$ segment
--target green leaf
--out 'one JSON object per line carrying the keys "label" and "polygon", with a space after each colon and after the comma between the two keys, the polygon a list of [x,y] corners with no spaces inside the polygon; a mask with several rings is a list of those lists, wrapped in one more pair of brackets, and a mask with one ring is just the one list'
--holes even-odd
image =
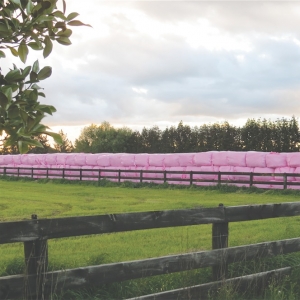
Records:
{"label": "green leaf", "polygon": [[38,73],[39,71],[39,62],[40,61],[36,60],[33,65],[32,70],[33,72]]}
{"label": "green leaf", "polygon": [[40,42],[39,43],[35,42],[31,42],[27,44],[29,45],[28,46],[34,50],[42,50],[43,48]]}
{"label": "green leaf", "polygon": [[21,4],[20,0],[9,0],[15,4],[18,4],[16,5],[21,6]]}
{"label": "green leaf", "polygon": [[3,91],[7,98],[10,103],[12,100],[12,89],[13,88],[9,87],[3,90]]}
{"label": "green leaf", "polygon": [[36,84],[34,84],[30,87],[33,89],[37,89],[35,90],[43,89],[41,87]]}
{"label": "green leaf", "polygon": [[28,152],[28,143],[27,143],[23,141],[18,141],[18,149],[20,153],[20,154],[24,154]]}
{"label": "green leaf", "polygon": [[50,105],[39,105],[38,109],[39,107],[39,111],[40,110],[44,112],[50,114],[48,115],[52,115],[53,112],[56,112],[56,108]]}
{"label": "green leaf", "polygon": [[66,37],[70,37],[72,34],[72,30],[68,29],[64,29],[66,30],[62,30],[57,33],[57,36]]}
{"label": "green leaf", "polygon": [[28,82],[24,82],[27,84],[28,83],[37,82],[38,81],[37,77],[38,77],[37,73],[33,71],[31,71],[30,74],[30,81]]}
{"label": "green leaf", "polygon": [[53,14],[54,16],[59,18],[65,21],[67,20],[67,19],[64,14],[63,12],[59,11],[55,11]]}
{"label": "green leaf", "polygon": [[91,25],[82,23],[82,22],[78,20],[74,20],[67,23],[67,24],[71,26],[86,26],[93,27]]}
{"label": "green leaf", "polygon": [[31,91],[29,95],[29,99],[32,101],[35,101],[36,102],[38,98],[38,96],[37,89],[36,91],[35,89]]}
{"label": "green leaf", "polygon": [[70,45],[71,43],[70,39],[66,37],[60,37],[56,39],[57,42],[63,45]]}
{"label": "green leaf", "polygon": [[0,50],[0,58],[5,58],[6,56],[4,52]]}
{"label": "green leaf", "polygon": [[52,42],[49,37],[50,36],[46,36],[44,40],[45,46],[43,53],[44,58],[48,57],[52,51],[53,46]]}
{"label": "green leaf", "polygon": [[33,5],[31,0],[28,0],[28,2],[26,6],[26,8],[27,14],[31,14],[32,10],[34,6],[35,5]]}
{"label": "green leaf", "polygon": [[8,99],[6,95],[2,92],[0,92],[0,103],[1,107],[5,109],[5,107],[6,107],[8,103]]}
{"label": "green leaf", "polygon": [[20,108],[19,113],[24,123],[27,123],[28,118],[28,114],[23,110],[21,109]]}
{"label": "green leaf", "polygon": [[20,70],[16,69],[12,70],[6,74],[5,79],[5,80],[10,81],[17,81],[21,79],[23,79],[23,77],[21,73],[20,74]]}
{"label": "green leaf", "polygon": [[26,78],[30,72],[31,70],[31,66],[27,66],[22,72],[23,77]]}
{"label": "green leaf", "polygon": [[19,56],[18,52],[15,48],[11,47],[8,46],[8,47],[13,55],[17,57]]}
{"label": "green leaf", "polygon": [[78,16],[80,15],[76,12],[72,12],[74,13],[70,13],[67,18],[67,21],[71,21],[72,20]]}
{"label": "green leaf", "polygon": [[52,68],[48,66],[44,67],[38,74],[38,80],[43,80],[51,76],[52,72]]}
{"label": "green leaf", "polygon": [[44,93],[40,92],[39,91],[38,95],[45,98],[46,97]]}
{"label": "green leaf", "polygon": [[52,137],[55,142],[56,143],[60,145],[61,143],[62,145],[62,139],[61,135],[53,132],[45,131],[44,134],[46,134]]}
{"label": "green leaf", "polygon": [[23,63],[25,63],[27,59],[28,51],[29,53],[28,48],[24,41],[23,40],[19,46],[18,51],[18,53],[20,58]]}

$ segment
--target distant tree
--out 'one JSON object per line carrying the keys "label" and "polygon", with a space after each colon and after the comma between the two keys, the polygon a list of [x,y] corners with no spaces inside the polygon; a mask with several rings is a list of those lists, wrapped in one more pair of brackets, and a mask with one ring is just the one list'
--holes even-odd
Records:
{"label": "distant tree", "polygon": [[62,129],[61,131],[60,129],[59,134],[61,137],[62,142],[60,143],[54,143],[54,149],[58,152],[62,153],[66,153],[73,152],[74,150],[74,148],[72,142],[67,138],[67,134],[64,133]]}
{"label": "distant tree", "polygon": [[112,126],[107,122],[103,122],[102,124],[98,126],[93,124],[84,128],[81,133],[78,139],[75,140],[75,152],[97,153],[101,153],[106,152],[110,153],[127,152],[129,142],[132,136],[132,132],[131,129],[125,127],[117,129]]}

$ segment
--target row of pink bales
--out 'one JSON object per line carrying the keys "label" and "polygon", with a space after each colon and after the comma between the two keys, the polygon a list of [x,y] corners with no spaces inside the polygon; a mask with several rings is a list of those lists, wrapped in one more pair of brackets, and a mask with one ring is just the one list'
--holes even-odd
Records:
{"label": "row of pink bales", "polygon": [[[105,169],[101,173],[101,177],[118,175],[113,173],[104,171],[117,169],[124,170],[155,170],[160,171],[164,170],[171,171],[219,172],[244,172],[267,173],[287,173],[300,174],[300,153],[272,153],[260,152],[211,151],[209,152],[173,154],[133,154],[121,153],[117,154],[103,153],[97,154],[75,153],[65,154],[61,153],[57,154],[34,154],[12,155],[4,155],[0,156],[0,167],[15,168],[19,167],[38,168],[75,168],[88,169],[85,174],[88,175],[97,175],[99,169]],[[275,181],[282,181],[282,177],[271,176],[254,176],[254,181],[269,181],[270,185],[260,186],[267,188],[276,188],[277,186],[271,183]],[[222,180],[234,180],[236,181],[249,180],[249,176],[231,174],[222,176]],[[217,180],[217,175],[203,174],[194,174],[193,179]],[[189,178],[189,174],[169,174],[168,178],[177,178],[185,179]],[[144,177],[162,178],[164,174],[154,173],[147,173]],[[139,173],[122,172],[122,176],[133,177],[139,177]],[[288,176],[288,182],[300,182],[300,177]],[[173,183],[190,184],[187,182],[174,181]],[[72,171],[66,171],[66,177],[72,174]],[[50,171],[49,174],[55,174],[56,171]]]}

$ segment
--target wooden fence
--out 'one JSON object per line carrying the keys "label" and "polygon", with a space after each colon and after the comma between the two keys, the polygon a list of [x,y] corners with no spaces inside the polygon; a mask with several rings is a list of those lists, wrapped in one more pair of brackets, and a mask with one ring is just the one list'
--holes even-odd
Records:
{"label": "wooden fence", "polygon": [[[74,180],[95,180],[99,182],[102,179],[114,180],[118,182],[125,181],[145,182],[170,183],[180,183],[192,185],[195,184],[207,183],[216,184],[234,184],[245,185],[250,187],[254,185],[258,187],[265,185],[279,186],[285,189],[298,186],[300,188],[300,173],[266,173],[244,172],[225,172],[171,171],[167,170],[163,171],[157,170],[134,170],[112,169],[98,169],[48,168],[8,167],[0,166],[0,175],[6,176],[27,177],[38,179],[39,178],[65,179]],[[244,180],[238,179],[228,179],[228,177],[235,177],[238,176],[242,176]],[[206,177],[211,177],[208,179],[198,179],[199,175]],[[273,180],[264,180],[266,176],[274,178]],[[299,178],[298,181],[289,180],[289,178]],[[178,178],[171,177],[176,174]],[[216,177],[218,179],[213,179],[212,177]],[[261,176],[261,180],[257,179]]]}
{"label": "wooden fence", "polygon": [[[13,243],[19,242],[24,243],[26,274],[0,277],[0,299],[46,299],[49,294],[67,289],[83,288],[87,286],[111,283],[157,275],[161,275],[207,267],[212,267],[214,282],[160,293],[142,296],[134,299],[148,300],[153,299],[207,299],[208,292],[215,290],[225,283],[235,284],[242,289],[255,283],[255,289],[265,285],[271,277],[280,277],[291,273],[292,267],[288,267],[246,276],[227,279],[227,272],[228,264],[253,259],[273,256],[300,251],[300,238],[296,238],[228,248],[228,223],[282,217],[300,216],[300,202],[287,203],[262,205],[253,205],[225,207],[221,204],[215,208],[206,208],[130,213],[49,219],[38,219],[35,214],[30,221],[0,222],[0,244]],[[212,224],[212,246],[213,250],[166,256],[148,259],[106,264],[59,271],[47,272],[48,259],[47,240],[57,238],[62,238],[87,235],[171,227],[196,225]]]}

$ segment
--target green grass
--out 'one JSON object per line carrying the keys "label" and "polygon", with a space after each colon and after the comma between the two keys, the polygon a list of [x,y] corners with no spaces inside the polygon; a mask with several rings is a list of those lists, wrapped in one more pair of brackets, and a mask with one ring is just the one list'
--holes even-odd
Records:
{"label": "green grass", "polygon": [[[210,188],[186,187],[162,185],[124,183],[120,184],[103,182],[98,187],[96,183],[43,180],[36,181],[28,180],[16,180],[9,178],[1,178],[0,183],[1,196],[0,201],[0,221],[8,221],[30,219],[31,214],[37,214],[39,218],[49,218],[143,211],[203,207],[216,207],[220,202],[227,206],[237,205],[291,202],[299,200],[299,191],[267,191],[255,189],[241,189],[227,186]],[[211,249],[211,225],[192,226],[147,230],[61,239],[49,240],[49,269],[61,269],[146,258],[174,254]],[[90,299],[117,299],[145,294],[203,282],[210,280],[210,270],[205,269],[177,274],[148,278],[111,285],[92,291],[69,292],[68,297],[80,299],[85,298],[89,295]],[[297,237],[299,236],[300,217],[294,217],[235,223],[230,223],[229,247],[252,243]],[[12,244],[0,245],[0,276],[22,273],[24,267],[23,256],[23,244]],[[264,262],[263,269],[269,269],[273,266],[279,267],[292,263],[300,263],[299,256],[295,255]],[[253,271],[257,266],[250,262],[243,267],[235,265],[231,273],[246,274]]]}

